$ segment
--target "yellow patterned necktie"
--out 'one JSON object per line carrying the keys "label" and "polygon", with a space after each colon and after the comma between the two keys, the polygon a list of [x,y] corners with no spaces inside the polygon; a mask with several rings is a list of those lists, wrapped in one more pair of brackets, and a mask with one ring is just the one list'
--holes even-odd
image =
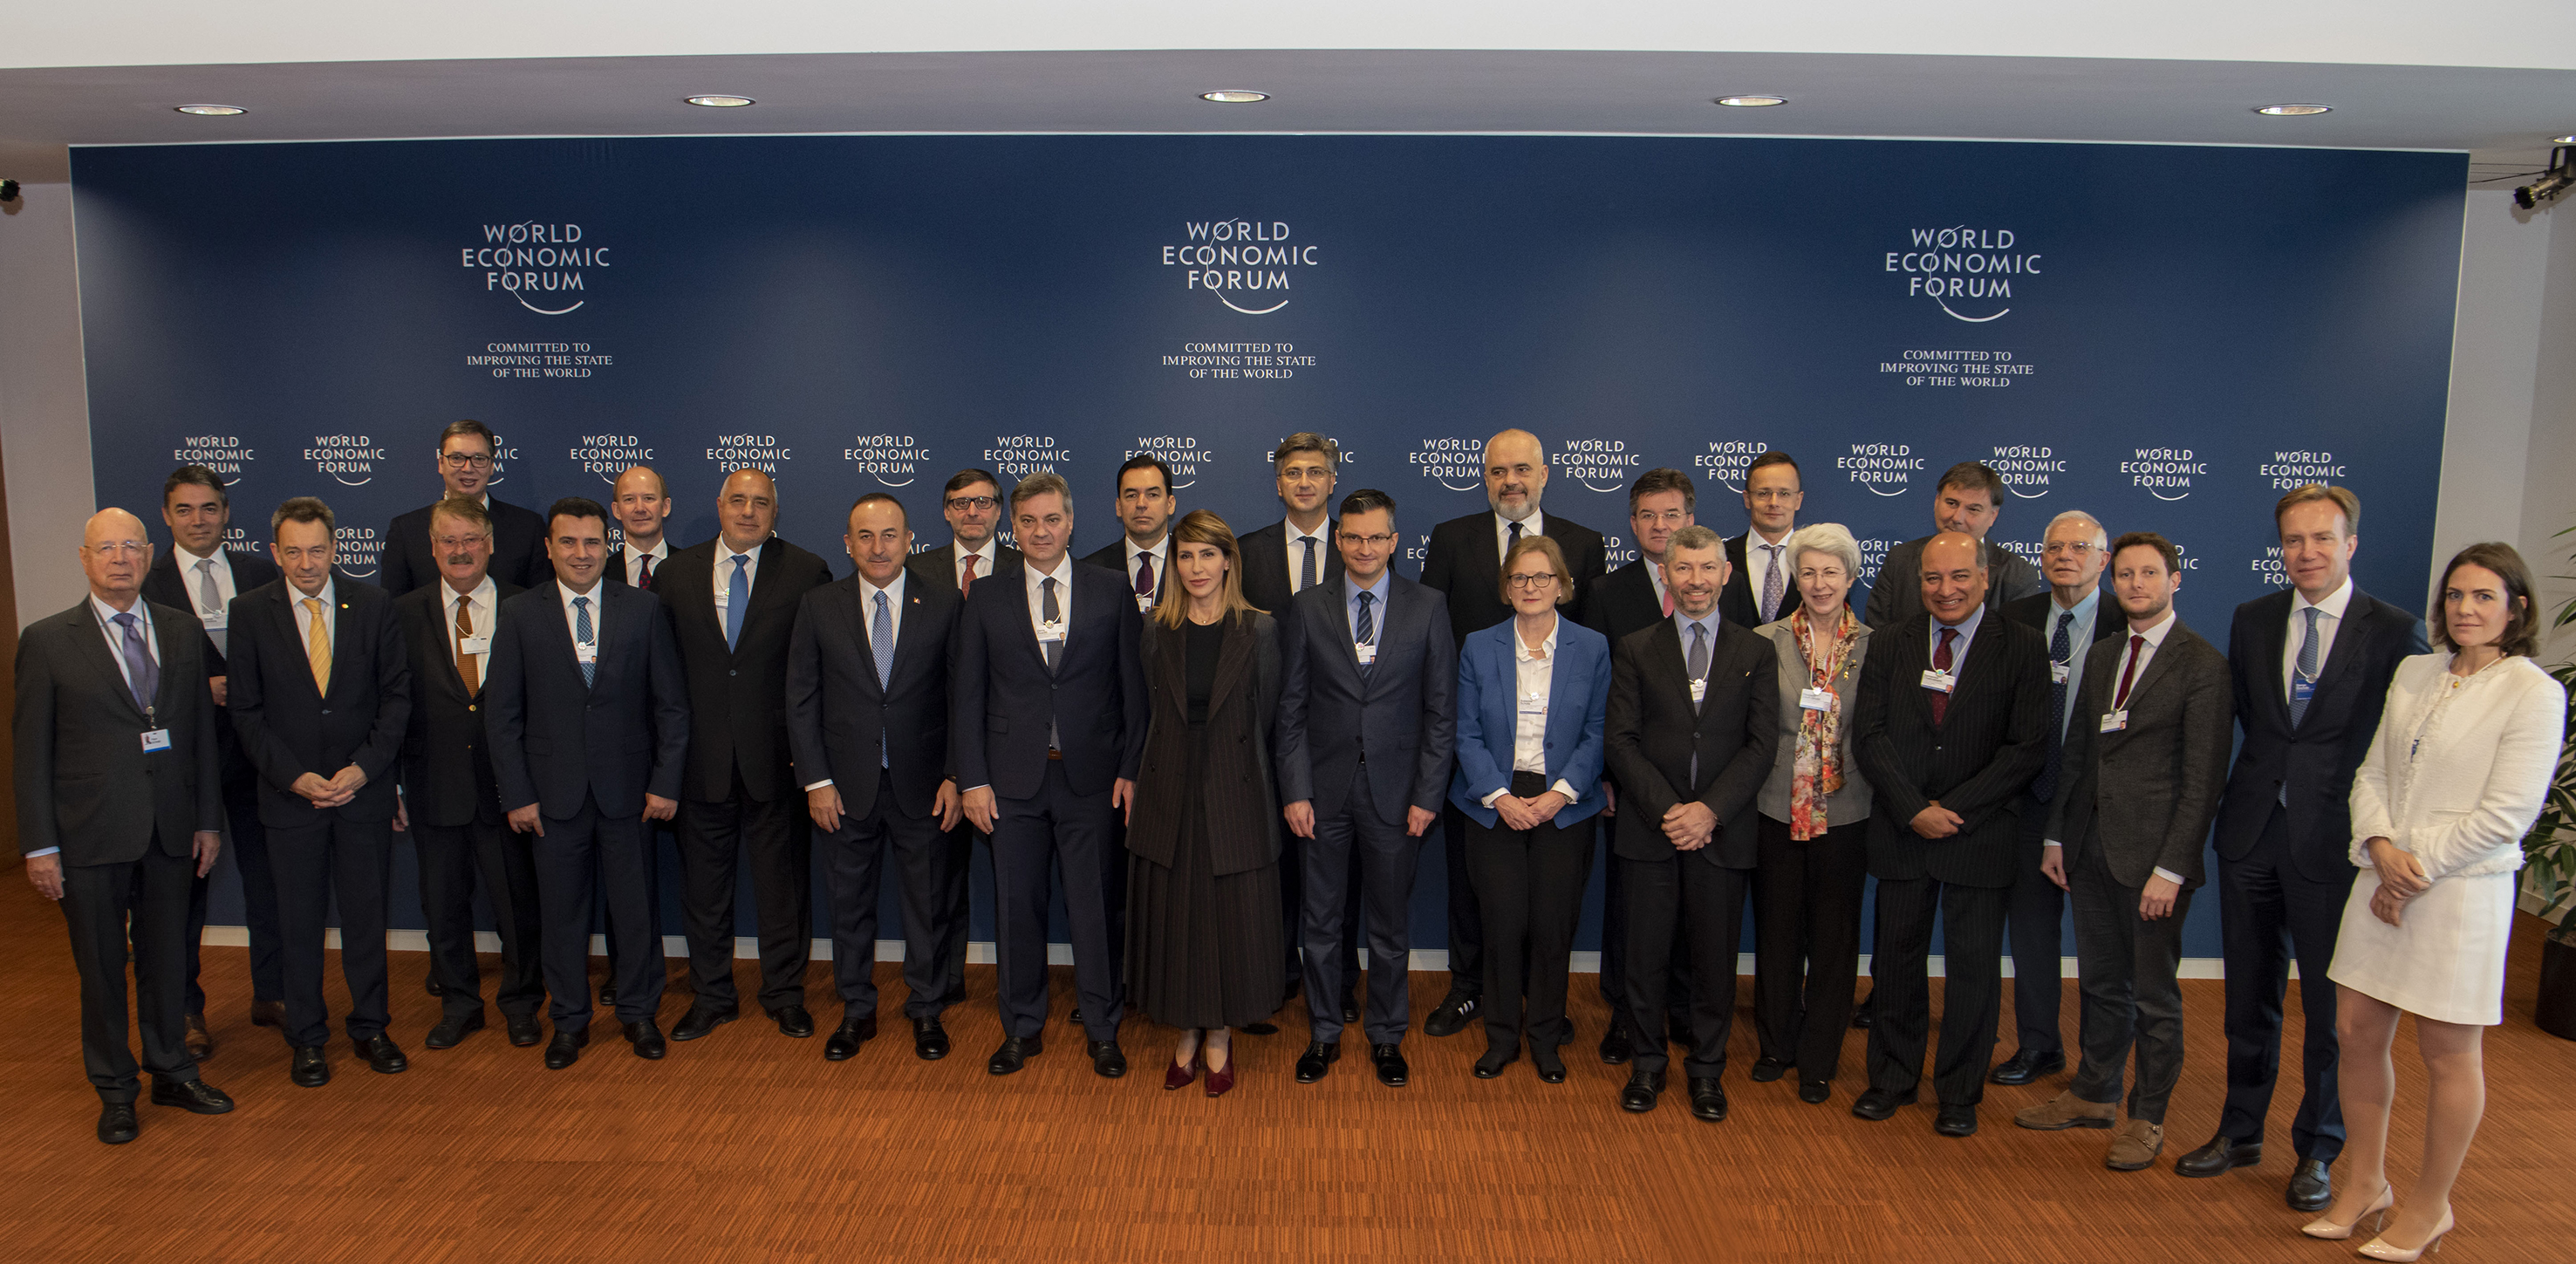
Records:
{"label": "yellow patterned necktie", "polygon": [[318,693],[326,695],[331,671],[332,655],[329,626],[322,602],[317,598],[302,598],[311,620],[311,634],[307,642],[308,660]]}

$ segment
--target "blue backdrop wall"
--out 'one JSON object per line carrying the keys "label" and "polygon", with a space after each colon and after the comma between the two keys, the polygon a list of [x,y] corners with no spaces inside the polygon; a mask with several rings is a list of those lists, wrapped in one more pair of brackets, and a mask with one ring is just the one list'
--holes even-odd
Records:
{"label": "blue backdrop wall", "polygon": [[[2160,529],[2187,550],[2184,619],[2219,638],[2231,607],[2279,585],[2268,507],[2282,489],[2319,478],[2355,487],[2367,505],[2360,584],[2420,609],[2441,449],[2466,165],[2463,154],[2036,144],[1615,138],[1234,136],[591,139],[79,149],[73,162],[97,497],[155,521],[159,482],[178,461],[206,461],[232,481],[238,548],[264,544],[266,510],[288,495],[321,494],[339,511],[350,570],[372,575],[388,519],[435,498],[434,433],[459,416],[483,419],[505,438],[495,494],[526,505],[590,494],[638,459],[667,475],[679,543],[711,536],[720,471],[752,463],[778,476],[783,535],[840,561],[841,516],[855,495],[883,488],[906,500],[926,545],[940,544],[939,485],[957,467],[1064,472],[1078,489],[1083,551],[1113,540],[1112,470],[1140,450],[1174,464],[1182,507],[1212,507],[1243,531],[1278,517],[1265,454],[1283,433],[1318,429],[1343,444],[1342,491],[1376,485],[1399,499],[1411,573],[1434,522],[1481,508],[1480,441],[1506,425],[1540,434],[1553,466],[1544,508],[1603,530],[1624,562],[1626,485],[1656,465],[1694,474],[1702,524],[1741,532],[1740,470],[1760,450],[1787,449],[1805,467],[1805,520],[1848,523],[1873,569],[1886,546],[1929,531],[1932,482],[1955,460],[1986,459],[2013,484],[1995,536],[2031,555],[2049,516],[2082,507],[2118,530]],[[1436,847],[1416,896],[1415,944],[1444,944]],[[2200,901],[2185,939],[2191,956],[2219,954],[2215,900]],[[419,925],[407,843],[396,860],[398,924]],[[215,920],[239,918],[229,864]]]}

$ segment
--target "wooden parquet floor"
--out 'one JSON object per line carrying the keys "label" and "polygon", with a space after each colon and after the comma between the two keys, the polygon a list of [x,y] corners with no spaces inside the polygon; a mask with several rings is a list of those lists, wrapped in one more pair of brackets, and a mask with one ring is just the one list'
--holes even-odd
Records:
{"label": "wooden parquet floor", "polygon": [[[755,1014],[649,1064],[631,1056],[604,1013],[578,1066],[555,1073],[492,1027],[448,1052],[421,1047],[438,1005],[422,991],[425,955],[394,954],[395,1035],[412,1057],[407,1074],[374,1076],[337,1041],[330,1086],[295,1089],[276,1033],[249,1025],[245,952],[208,948],[203,971],[219,1048],[206,1073],[241,1105],[212,1119],[144,1105],[141,1140],[110,1149],[91,1137],[97,1104],[79,1069],[76,985],[60,917],[13,874],[0,885],[0,1098],[8,1113],[0,1173],[0,1258],[15,1260],[1038,1260],[1909,1261],[2038,1264],[2241,1264],[2352,1259],[2351,1247],[2296,1237],[2302,1217],[2282,1205],[2290,1095],[2277,1102],[2268,1161],[2212,1181],[2102,1168],[2103,1132],[2022,1132],[2009,1113],[2063,1086],[1989,1090],[1976,1138],[1938,1138],[1927,1106],[1875,1125],[1850,1117],[1862,1036],[1854,1032],[1831,1104],[1801,1104],[1792,1081],[1753,1086],[1750,1012],[1740,1012],[1728,1078],[1734,1117],[1718,1126],[1691,1119],[1678,1085],[1655,1114],[1631,1118],[1614,1105],[1626,1073],[1592,1057],[1607,1011],[1581,977],[1569,1083],[1541,1085],[1525,1058],[1495,1082],[1471,1078],[1480,1035],[1408,1040],[1412,1087],[1377,1086],[1358,1040],[1322,1085],[1292,1082],[1303,1030],[1236,1039],[1242,1082],[1225,1100],[1159,1088],[1172,1032],[1132,1019],[1122,1038],[1136,1069],[1122,1081],[1096,1079],[1066,1018],[1071,979],[1061,976],[1046,1051],[1021,1075],[995,1080],[982,1067],[999,1034],[989,966],[969,970],[970,1001],[948,1014],[956,1051],[937,1064],[913,1058],[893,966],[880,966],[886,1033],[847,1063],[826,1064],[821,1039],[787,1040]],[[2538,939],[2525,922],[2503,1026],[2486,1043],[2490,1108],[2456,1202],[2462,1225],[2440,1257],[2451,1264],[2576,1259],[2576,1048],[2530,1025]],[[2186,982],[2189,1067],[2172,1109],[2167,1161],[2211,1132],[2223,1091],[2220,983]],[[2423,1077],[2401,1032],[2398,1174],[2402,1188],[2419,1136]],[[838,1020],[826,967],[809,983],[820,1025]],[[1414,987],[1418,1020],[1445,980],[1426,975]],[[676,968],[666,1026],[686,1004]]]}

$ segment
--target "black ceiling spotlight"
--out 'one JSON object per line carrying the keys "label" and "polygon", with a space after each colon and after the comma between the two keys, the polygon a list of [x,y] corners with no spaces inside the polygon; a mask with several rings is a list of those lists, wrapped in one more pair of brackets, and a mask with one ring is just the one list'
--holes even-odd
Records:
{"label": "black ceiling spotlight", "polygon": [[19,182],[13,179],[0,179],[0,203],[14,202],[18,199],[20,188]]}
{"label": "black ceiling spotlight", "polygon": [[2570,146],[2553,147],[2548,168],[2539,180],[2515,189],[2513,194],[2516,205],[2526,210],[2534,209],[2542,202],[2556,198],[2576,183],[2576,161],[2570,161]]}

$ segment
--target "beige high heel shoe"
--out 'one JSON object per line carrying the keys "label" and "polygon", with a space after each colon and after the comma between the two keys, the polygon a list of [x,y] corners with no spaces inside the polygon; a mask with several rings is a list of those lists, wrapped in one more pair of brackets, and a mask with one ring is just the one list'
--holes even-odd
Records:
{"label": "beige high heel shoe", "polygon": [[2350,1223],[2340,1223],[2323,1216],[2302,1227],[2300,1232],[2313,1238],[2328,1240],[2346,1240],[2353,1234],[2362,1219],[2377,1215],[2378,1219],[2373,1228],[2374,1235],[2385,1226],[2386,1212],[2394,1206],[2393,1185],[2384,1185],[2381,1194]]}
{"label": "beige high heel shoe", "polygon": [[2359,1255],[2369,1258],[2406,1264],[2419,1260],[2429,1251],[2437,1252],[2442,1238],[2455,1228],[2455,1218],[2451,1210],[2447,1209],[2432,1236],[2424,1244],[2410,1250],[2389,1245],[2383,1238],[2376,1237],[2359,1249]]}

